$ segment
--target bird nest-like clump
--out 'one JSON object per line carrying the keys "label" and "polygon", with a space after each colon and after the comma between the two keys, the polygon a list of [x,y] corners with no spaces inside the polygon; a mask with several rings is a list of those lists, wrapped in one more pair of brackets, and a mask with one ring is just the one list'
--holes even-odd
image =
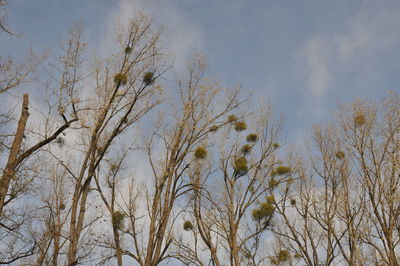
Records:
{"label": "bird nest-like clump", "polygon": [[266,198],[265,198],[267,202],[271,203],[275,203],[275,199],[274,195],[268,195],[270,196],[266,196]]}
{"label": "bird nest-like clump", "polygon": [[216,132],[217,131],[219,127],[216,125],[214,125],[210,127],[209,130],[211,132]]}
{"label": "bird nest-like clump", "polygon": [[153,83],[154,81],[154,74],[151,72],[146,72],[143,76],[143,83],[144,81],[145,85],[149,85]]}
{"label": "bird nest-like clump", "polygon": [[247,126],[245,122],[243,121],[237,121],[235,124],[235,130],[239,132],[242,131],[246,130]]}
{"label": "bird nest-like clump", "polygon": [[123,73],[117,73],[114,77],[114,83],[117,84],[124,85],[126,84],[128,80],[127,76]]}
{"label": "bird nest-like clump", "polygon": [[287,166],[278,166],[277,168],[273,170],[271,174],[272,176],[281,175],[285,175],[291,173],[291,168]]}
{"label": "bird nest-like clump", "polygon": [[237,121],[238,119],[236,115],[229,115],[228,118],[228,122],[232,123]]}
{"label": "bird nest-like clump", "polygon": [[366,119],[364,115],[362,114],[356,114],[354,117],[354,124],[357,126],[361,126],[365,124],[366,123]]}
{"label": "bird nest-like clump", "polygon": [[190,231],[194,229],[194,227],[191,221],[187,220],[186,220],[183,225],[183,229],[186,231]]}
{"label": "bird nest-like clump", "polygon": [[286,250],[280,250],[276,257],[273,259],[271,261],[272,264],[280,264],[281,262],[285,262],[289,260],[290,256],[290,253]]}
{"label": "bird nest-like clump", "polygon": [[273,178],[269,180],[268,184],[270,188],[274,188],[279,185],[279,180],[273,179],[275,178]]}
{"label": "bird nest-like clump", "polygon": [[128,46],[124,48],[126,49],[124,50],[126,54],[130,54],[132,51],[133,50],[132,47]]}
{"label": "bird nest-like clump", "polygon": [[244,157],[239,157],[235,160],[234,165],[234,169],[236,174],[239,175],[243,175],[247,173],[248,171],[248,163],[246,158]]}
{"label": "bird nest-like clump", "polygon": [[250,133],[252,134],[247,135],[246,140],[248,142],[257,142],[258,140],[258,135],[254,133]]}
{"label": "bird nest-like clump", "polygon": [[274,210],[274,206],[269,202],[268,201],[260,204],[261,205],[257,208],[252,210],[252,219],[258,222],[262,221],[262,220],[270,217],[271,216],[272,216]]}
{"label": "bird nest-like clump", "polygon": [[341,160],[345,157],[345,153],[342,151],[337,151],[336,154],[335,153],[337,159]]}
{"label": "bird nest-like clump", "polygon": [[119,211],[115,211],[112,216],[112,222],[113,226],[117,229],[122,229],[123,225],[123,221],[125,216],[123,212]]}
{"label": "bird nest-like clump", "polygon": [[249,144],[246,144],[242,146],[241,151],[244,155],[245,155],[249,154],[252,148]]}
{"label": "bird nest-like clump", "polygon": [[294,199],[290,199],[290,204],[291,206],[295,206],[296,204],[296,200]]}
{"label": "bird nest-like clump", "polygon": [[195,151],[195,153],[194,154],[196,159],[204,159],[207,155],[207,151],[206,149],[202,147],[198,147]]}
{"label": "bird nest-like clump", "polygon": [[59,147],[61,147],[65,145],[65,139],[61,137],[59,137],[56,139],[56,143],[57,143]]}

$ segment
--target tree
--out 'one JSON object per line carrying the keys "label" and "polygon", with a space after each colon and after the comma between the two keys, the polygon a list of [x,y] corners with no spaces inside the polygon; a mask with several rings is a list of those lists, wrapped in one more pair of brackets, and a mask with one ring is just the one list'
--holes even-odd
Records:
{"label": "tree", "polygon": [[[61,240],[68,246],[67,259],[69,265],[78,263],[79,257],[78,251],[81,233],[92,225],[91,221],[85,222],[86,206],[91,188],[92,179],[116,138],[129,128],[159,103],[160,90],[155,81],[168,67],[159,48],[159,37],[161,30],[152,28],[150,18],[140,14],[125,28],[121,26],[117,30],[118,54],[102,60],[96,58],[93,63],[94,69],[90,71],[84,70],[84,50],[87,45],[82,39],[82,26],[77,24],[70,32],[70,37],[63,47],[65,54],[59,58],[54,67],[55,73],[49,73],[50,81],[44,83],[46,87],[48,112],[43,121],[43,126],[39,126],[36,132],[27,127],[29,112],[29,95],[24,93],[22,110],[9,152],[6,167],[2,170],[0,194],[0,219],[2,227],[2,240],[4,244],[2,263],[10,262],[34,254],[39,248],[38,261],[45,261],[50,247],[56,254]],[[32,196],[32,188],[27,185],[25,180],[33,180],[26,172],[22,172],[23,167],[33,161],[39,150],[47,153],[42,155],[48,160],[52,158],[65,169],[62,178],[66,188],[74,187],[71,198],[67,197],[64,202],[69,222],[64,221],[56,225],[59,232],[63,232],[63,241],[54,229],[56,219],[60,218],[59,206],[53,204],[59,190],[52,188],[61,181],[50,176],[51,184],[49,190],[47,180],[39,181],[41,191],[48,191],[48,195],[42,196],[44,205],[34,212],[45,209],[49,211],[41,229],[34,225],[36,220],[31,221],[27,226],[32,227],[32,244],[28,250],[23,248],[21,243],[29,243],[26,239],[27,232],[18,233],[16,227],[8,224],[17,222],[15,213],[10,212],[15,206],[10,203],[20,204],[24,202],[17,197],[28,190]],[[23,84],[39,62],[17,66],[11,61],[0,66],[4,77],[0,92],[5,92]],[[70,146],[65,140],[66,131],[73,141]],[[14,245],[15,240],[10,234],[20,238],[20,242]],[[39,238],[37,230],[42,230],[44,239]],[[77,165],[81,170],[75,172]],[[5,140],[3,146],[8,147]],[[23,223],[19,221],[18,228]],[[65,252],[60,250],[58,255]],[[55,258],[53,264],[58,263]],[[66,226],[69,230],[64,232]],[[58,76],[59,80],[53,79]]]}
{"label": "tree", "polygon": [[398,117],[399,111],[399,96],[393,93],[378,107],[367,101],[357,100],[354,104],[341,106],[337,121],[325,127],[317,126],[314,130],[312,151],[314,155],[310,157],[309,163],[298,163],[298,182],[294,183],[291,190],[286,190],[282,195],[283,201],[276,208],[284,225],[275,232],[285,240],[287,248],[300,257],[308,264],[336,264],[343,260],[350,265],[371,264],[397,265],[398,261],[399,221],[399,206],[396,200],[399,196],[398,143],[400,125]]}
{"label": "tree", "polygon": [[[26,212],[22,211],[17,207],[22,205],[17,200],[27,192],[29,186],[34,180],[36,170],[29,165],[36,152],[53,141],[70,126],[74,122],[78,120],[75,116],[68,118],[64,115],[60,113],[61,122],[57,121],[54,128],[49,128],[47,123],[44,128],[45,132],[42,136],[39,132],[34,138],[27,126],[29,115],[29,96],[26,92],[22,98],[22,110],[16,126],[16,131],[11,134],[6,132],[14,123],[13,115],[11,111],[6,110],[0,115],[1,119],[0,123],[2,132],[1,141],[1,151],[6,164],[1,173],[0,182],[0,237],[3,243],[1,247],[2,251],[0,261],[2,263],[10,263],[24,257],[32,255],[35,250],[37,242],[35,239],[29,239],[29,225],[26,224],[32,218],[28,211]],[[29,53],[25,60],[20,63],[16,63],[10,56],[0,57],[0,95],[5,102],[7,97],[6,93],[16,89],[30,82],[30,78],[39,64],[43,61],[44,57],[39,57]],[[5,3],[3,0],[1,4],[0,26],[1,30],[13,35],[7,28],[3,11],[5,12]],[[26,174],[30,172],[28,176]]]}
{"label": "tree", "polygon": [[[83,94],[79,100],[81,104],[80,134],[81,138],[72,148],[76,150],[79,146],[80,155],[75,155],[77,160],[68,163],[59,158],[57,154],[52,155],[66,168],[73,186],[70,209],[68,237],[69,241],[68,248],[68,265],[78,264],[80,257],[85,257],[84,253],[78,254],[79,249],[83,250],[81,246],[85,242],[81,239],[82,231],[87,230],[91,222],[85,222],[88,198],[92,189],[92,181],[95,177],[99,168],[103,163],[118,136],[128,129],[159,103],[158,94],[159,89],[154,82],[165,70],[163,58],[159,46],[160,31],[152,28],[150,19],[144,15],[140,15],[131,21],[127,27],[120,27],[117,33],[119,48],[118,54],[111,56],[103,61],[96,62],[91,76],[87,77],[94,80],[94,87],[89,88],[92,92],[85,98]],[[69,42],[79,47],[81,41],[77,38],[73,38]]]}
{"label": "tree", "polygon": [[40,212],[42,219],[40,220],[44,225],[43,227],[48,229],[35,236],[38,241],[37,261],[36,261],[37,265],[58,265],[62,249],[67,243],[67,239],[65,236],[64,227],[68,221],[67,194],[68,189],[66,188],[68,174],[67,170],[60,165],[54,165],[51,169],[49,179],[50,183],[49,187],[50,191],[45,190],[41,191],[41,199],[44,205]]}
{"label": "tree", "polygon": [[[278,140],[281,127],[281,121],[274,121],[270,112],[263,110],[256,116],[243,116],[239,118],[234,115],[226,117],[227,128],[216,131],[216,137],[207,141],[215,144],[218,149],[209,153],[213,156],[207,161],[197,155],[196,166],[190,173],[191,181],[193,188],[190,195],[190,205],[183,228],[192,234],[188,241],[180,240],[176,242],[177,250],[175,256],[186,264],[205,265],[211,263],[215,265],[222,265],[227,258],[231,265],[262,265],[266,263],[267,256],[263,251],[263,233],[271,227],[273,223],[275,196],[273,191],[285,184],[290,173],[290,168],[280,164],[276,157],[276,152],[279,147]],[[251,131],[246,131],[247,125],[243,119],[253,121]],[[188,227],[187,223],[193,225]]]}
{"label": "tree", "polygon": [[[146,193],[138,192],[140,186],[136,189],[130,187],[126,197],[121,199],[115,205],[119,206],[118,214],[122,213],[126,221],[126,228],[118,230],[119,238],[114,237],[116,251],[132,258],[140,265],[157,265],[171,257],[171,245],[175,236],[173,232],[181,212],[178,205],[184,195],[193,189],[188,174],[194,166],[195,159],[192,154],[200,156],[197,146],[208,138],[212,127],[222,127],[226,124],[222,119],[224,115],[239,105],[236,92],[224,96],[218,85],[209,81],[204,77],[205,69],[204,57],[198,55],[188,67],[187,77],[177,80],[178,90],[169,118],[164,118],[162,123],[150,134],[142,149],[146,151],[151,172],[145,173],[151,177],[144,185]],[[110,213],[117,214],[112,208],[112,204],[116,198],[114,184],[109,186],[108,200],[105,193],[107,186],[97,185],[105,204],[110,207]],[[216,105],[217,101],[226,98],[218,109],[210,108]],[[137,206],[143,206],[146,201],[147,210],[143,211]],[[117,239],[121,239],[121,244],[117,245]],[[205,156],[204,151],[201,156]]]}

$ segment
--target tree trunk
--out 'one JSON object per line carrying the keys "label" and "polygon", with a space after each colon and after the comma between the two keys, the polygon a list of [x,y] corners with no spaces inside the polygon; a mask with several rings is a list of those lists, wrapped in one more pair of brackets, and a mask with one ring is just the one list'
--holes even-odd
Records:
{"label": "tree trunk", "polygon": [[230,257],[231,265],[240,266],[239,251],[237,243],[237,224],[235,220],[235,205],[234,198],[235,186],[235,182],[236,181],[233,180],[229,181],[229,205],[229,235]]}
{"label": "tree trunk", "polygon": [[[81,233],[83,230],[83,223],[85,215],[86,209],[86,204],[87,198],[89,191],[89,189],[90,177],[89,182],[85,182],[85,184],[83,188],[82,196],[80,202],[80,206],[78,203],[79,201],[78,200],[74,207],[77,211],[79,205],[80,209],[79,208],[79,213],[77,216],[77,222],[73,222],[76,220],[72,220],[73,227],[71,233],[70,231],[71,237],[68,255],[68,265],[73,266],[71,265],[76,265],[78,262],[77,256],[78,248],[79,241]],[[75,213],[76,215],[76,210]]]}
{"label": "tree trunk", "polygon": [[58,257],[60,253],[60,240],[61,232],[60,221],[58,221],[58,223],[56,226],[56,228],[54,236],[54,244],[53,251],[52,266],[57,266],[58,264]]}
{"label": "tree trunk", "polygon": [[119,266],[123,266],[122,257],[122,253],[120,245],[120,239],[119,235],[117,231],[117,228],[114,227],[113,230],[115,245],[116,245],[115,250],[116,250],[115,255],[117,259],[117,265]]}
{"label": "tree trunk", "polygon": [[0,181],[0,216],[2,216],[3,210],[5,203],[6,196],[10,185],[10,183],[15,174],[15,170],[18,165],[16,163],[18,154],[20,150],[21,144],[22,143],[29,114],[29,95],[24,93],[23,97],[23,101],[20,119],[19,120],[18,125],[13,142],[11,148],[7,163]]}

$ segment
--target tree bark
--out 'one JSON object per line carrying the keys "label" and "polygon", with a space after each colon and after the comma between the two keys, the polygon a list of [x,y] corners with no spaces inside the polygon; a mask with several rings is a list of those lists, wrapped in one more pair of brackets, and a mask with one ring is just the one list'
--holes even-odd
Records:
{"label": "tree bark", "polygon": [[13,142],[11,148],[7,163],[0,181],[0,216],[2,216],[5,203],[6,196],[12,179],[15,175],[15,171],[17,166],[18,155],[24,135],[27,122],[29,115],[29,95],[25,93],[23,96],[23,100],[21,114],[19,120],[18,125]]}
{"label": "tree bark", "polygon": [[117,265],[119,266],[123,266],[122,255],[121,245],[120,242],[120,238],[119,234],[117,230],[118,230],[117,228],[113,227],[114,240],[115,244],[115,255],[117,259]]}

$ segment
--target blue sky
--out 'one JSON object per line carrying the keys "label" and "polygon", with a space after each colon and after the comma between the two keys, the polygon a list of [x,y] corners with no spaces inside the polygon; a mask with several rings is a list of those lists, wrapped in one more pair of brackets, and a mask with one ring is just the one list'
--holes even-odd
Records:
{"label": "blue sky", "polygon": [[204,52],[208,58],[210,75],[218,77],[224,86],[232,87],[240,85],[251,93],[256,100],[260,96],[271,100],[276,114],[283,113],[286,119],[285,128],[287,142],[298,142],[311,125],[326,120],[335,109],[337,104],[351,102],[357,97],[366,97],[373,100],[380,100],[390,90],[399,92],[400,76],[400,1],[378,1],[338,0],[332,1],[310,0],[275,1],[259,0],[247,1],[229,0],[60,0],[11,0],[9,4],[9,23],[14,31],[23,33],[23,43],[3,36],[0,48],[3,52],[18,53],[20,46],[31,44],[36,50],[55,49],[73,22],[79,19],[83,20],[90,43],[97,49],[107,49],[107,45],[112,37],[112,23],[117,19],[124,21],[139,10],[153,16],[156,24],[165,26],[164,41],[166,48],[174,52],[177,71],[184,69],[184,62],[197,52]]}

